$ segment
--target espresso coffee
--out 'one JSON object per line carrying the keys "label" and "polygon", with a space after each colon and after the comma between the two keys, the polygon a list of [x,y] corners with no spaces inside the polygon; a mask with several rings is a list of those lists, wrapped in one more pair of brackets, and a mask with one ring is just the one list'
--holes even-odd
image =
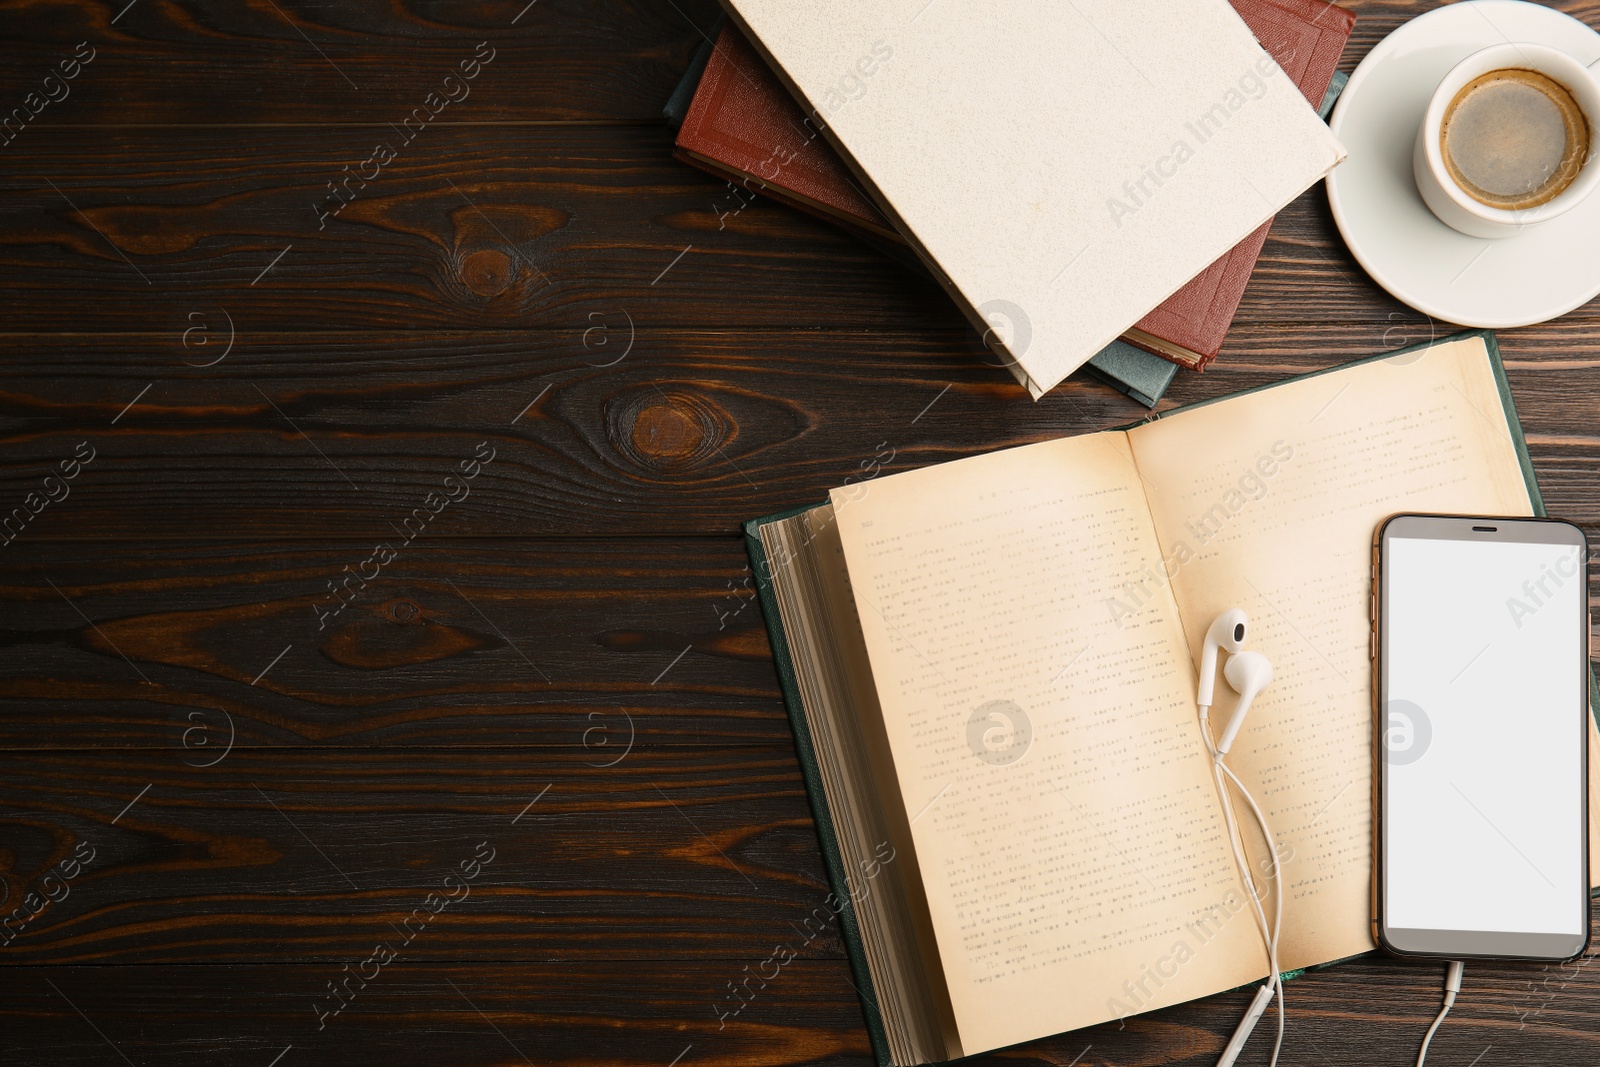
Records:
{"label": "espresso coffee", "polygon": [[1532,208],[1553,200],[1573,183],[1589,158],[1591,131],[1583,111],[1566,87],[1541,72],[1526,69],[1506,68],[1483,74],[1462,87],[1446,109],[1439,133],[1444,163],[1452,179],[1472,198],[1489,207],[1511,210]]}

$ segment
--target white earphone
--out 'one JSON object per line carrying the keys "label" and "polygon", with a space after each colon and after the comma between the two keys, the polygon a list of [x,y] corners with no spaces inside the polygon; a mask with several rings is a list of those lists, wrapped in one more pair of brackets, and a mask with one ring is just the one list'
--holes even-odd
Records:
{"label": "white earphone", "polygon": [[1243,651],[1248,625],[1247,615],[1240,609],[1235,608],[1224,612],[1216,618],[1207,631],[1203,648],[1197,691],[1197,701],[1203,710],[1208,709],[1213,702],[1214,686],[1218,649],[1225,648],[1231,655]]}
{"label": "white earphone", "polygon": [[1224,668],[1224,675],[1230,685],[1240,696],[1239,703],[1217,743],[1217,754],[1224,755],[1228,752],[1239,731],[1255,696],[1271,682],[1273,675],[1270,663],[1262,653],[1251,651],[1240,651],[1231,655]]}
{"label": "white earphone", "polygon": [[[1225,777],[1232,782],[1259,825],[1274,858],[1278,851],[1263,811],[1224,759],[1234,742],[1255,697],[1273,680],[1271,664],[1263,654],[1243,649],[1249,628],[1246,614],[1237,608],[1221,613],[1208,629],[1203,646],[1197,689],[1197,701],[1202,738],[1213,758],[1213,771],[1220,794],[1226,798]],[[1230,844],[1247,889],[1267,949],[1270,973],[1219,1059],[1217,1067],[1231,1067],[1275,994],[1279,998],[1278,1027],[1271,1063],[1276,1066],[1283,1038],[1284,1022],[1282,988],[1277,952],[1283,911],[1282,877],[1273,867],[1274,912],[1272,923],[1268,924],[1259,891],[1244,852],[1231,806],[1224,802],[1223,809]],[[1214,684],[1219,648],[1230,653],[1222,671],[1230,686],[1239,694],[1239,701],[1219,739],[1213,741],[1209,725],[1209,712],[1214,696]]]}

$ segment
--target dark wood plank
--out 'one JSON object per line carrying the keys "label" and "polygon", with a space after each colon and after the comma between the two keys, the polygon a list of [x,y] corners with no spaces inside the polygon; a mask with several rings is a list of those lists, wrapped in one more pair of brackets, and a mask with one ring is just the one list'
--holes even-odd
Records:
{"label": "dark wood plank", "polygon": [[[470,121],[654,121],[696,43],[711,30],[718,13],[713,0],[538,0],[500,0],[468,9],[436,2],[397,7],[335,8],[284,0],[281,13],[244,4],[209,5],[199,18],[167,4],[63,0],[46,6],[24,6],[8,14],[8,32],[0,43],[0,99],[19,106],[80,42],[91,42],[96,58],[70,83],[65,99],[45,105],[33,121],[42,126],[389,121],[419,105],[426,92],[485,39],[496,49],[500,71],[512,72],[498,91],[482,84]],[[1401,23],[1436,6],[1422,0],[1347,4],[1360,15],[1340,65],[1347,71]],[[1600,23],[1600,4],[1589,0],[1552,5],[1592,25]]]}
{"label": "dark wood plank", "polygon": [[[762,958],[829,895],[792,745],[745,748],[635,749],[609,767],[582,750],[269,750],[236,748],[210,767],[189,766],[185,749],[0,754],[0,819],[6,856],[3,959],[12,963],[267,962],[358,959],[377,941],[406,936],[411,958],[451,960]],[[842,954],[834,932],[807,942],[803,956]],[[48,877],[81,847],[87,860],[70,880]],[[490,860],[471,881],[460,878],[463,862]]]}
{"label": "dark wood plank", "polygon": [[[470,541],[439,545],[430,530],[379,569],[369,541],[325,542],[314,547],[239,542],[198,548],[149,544],[134,554],[83,543],[19,540],[0,556],[0,749],[164,747],[191,764],[208,763],[232,740],[235,746],[559,746],[602,765],[636,745],[789,744],[790,735],[742,543],[730,538],[681,541]],[[394,533],[378,529],[373,537],[401,546]]]}
{"label": "dark wood plank", "polygon": [[[816,219],[763,199],[734,214],[727,185],[671,158],[672,133],[664,127],[430,126],[407,140],[387,124],[334,127],[116,128],[89,137],[74,129],[40,129],[6,147],[8,228],[0,237],[0,308],[10,329],[184,330],[191,312],[226,309],[241,330],[559,326],[579,335],[599,316],[626,312],[642,331],[670,325],[707,327],[955,324],[963,321],[936,286]],[[381,143],[398,153],[386,166],[363,165]],[[803,296],[826,292],[823,305]]]}
{"label": "dark wood plank", "polygon": [[[6,552],[31,542],[88,538],[120,543],[236,537],[242,528],[261,538],[385,538],[486,440],[495,455],[466,500],[447,509],[428,536],[735,534],[743,520],[823,498],[829,488],[876,470],[901,470],[997,448],[1126,424],[1147,412],[1098,382],[1075,379],[1032,404],[1003,370],[985,363],[969,330],[638,332],[626,358],[627,323],[614,317],[590,334],[471,333],[415,338],[403,334],[251,335],[213,368],[183,365],[211,359],[226,336],[217,321],[213,347],[184,348],[180,330],[153,337],[0,337],[0,435],[11,465],[0,473],[0,516],[20,505],[82,441],[98,451],[62,504],[45,506]],[[1600,321],[1573,318],[1502,335],[1508,370],[1550,509],[1597,528],[1600,502],[1591,491],[1600,463],[1590,395],[1600,352]],[[1240,323],[1220,361],[1203,375],[1181,374],[1163,408],[1262,384],[1445,334],[1452,328],[1411,315],[1351,325]]]}
{"label": "dark wood plank", "polygon": [[[727,983],[770,972],[765,954],[724,960],[439,963],[401,955],[352,997],[346,1010],[323,1021],[312,1005],[328,1010],[327,983],[357,969],[365,955],[313,965],[259,965],[0,968],[0,1051],[21,1063],[102,1064],[117,1062],[117,1049],[138,1063],[171,1056],[175,1047],[196,1064],[269,1063],[289,1046],[280,1067],[310,1062],[359,1062],[403,1033],[408,1064],[634,1064],[651,1067],[739,1064],[871,1064],[851,974],[842,960],[796,958],[765,984],[751,980],[752,997],[736,1016],[721,1017],[733,1002]],[[1535,1063],[1557,1067],[1591,1065],[1600,1052],[1600,968],[1593,955],[1563,967],[1469,964],[1463,992],[1429,1054],[1443,1064]],[[1287,986],[1290,1009],[1283,1064],[1409,1064],[1438,1004],[1443,967],[1371,956],[1297,978]],[[1112,1067],[1213,1064],[1249,997],[1238,991],[974,1058],[979,1065]],[[1270,1018],[1239,1061],[1245,1067],[1263,1067],[1270,1051]]]}
{"label": "dark wood plank", "polygon": [[[84,441],[95,457],[60,508],[42,510],[23,535],[26,539],[230,536],[245,521],[256,535],[388,537],[464,461],[493,452],[468,498],[430,527],[430,536],[567,534],[576,532],[733,533],[744,519],[810,500],[877,463],[900,469],[986,447],[1126,422],[1145,410],[1097,382],[1073,382],[1041,405],[1031,404],[1005,372],[982,361],[969,331],[876,334],[638,334],[629,353],[628,323],[615,316],[589,334],[475,334],[413,339],[398,335],[251,337],[214,368],[184,367],[182,359],[205,360],[227,339],[219,319],[213,347],[183,351],[181,335],[140,338],[5,339],[0,402],[12,465],[0,478],[0,499],[18,503]],[[1008,416],[993,415],[996,396],[1010,400]]]}
{"label": "dark wood plank", "polygon": [[[20,5],[9,11],[0,49],[0,101],[8,111],[38,92],[37,113],[20,136],[36,127],[173,124],[399,123],[433,91],[462,97],[443,110],[440,119],[460,122],[655,121],[696,46],[718,17],[714,0],[499,0],[467,7],[431,0],[403,5],[334,5],[278,0],[272,4],[218,3],[196,10],[152,0],[65,0],[47,5]],[[442,80],[479,54],[493,56],[465,89]],[[63,80],[61,62],[76,54],[93,56],[70,80]]]}
{"label": "dark wood plank", "polygon": [[793,960],[740,1015],[720,1023],[713,1005],[732,996],[726,986],[754,972],[770,950],[746,959],[613,963],[439,964],[398,957],[354,995],[344,1011],[323,1021],[314,1009],[329,1010],[328,981],[343,979],[342,962],[355,973],[374,945],[344,961],[302,966],[255,966],[71,968],[0,968],[0,1051],[10,1063],[119,1065],[118,1050],[139,1064],[168,1060],[176,1053],[194,1064],[247,1064],[303,1067],[307,1064],[369,1062],[379,1050],[410,1066],[619,1065],[698,1067],[739,1064],[867,1067],[873,1062],[848,966],[842,961]]}

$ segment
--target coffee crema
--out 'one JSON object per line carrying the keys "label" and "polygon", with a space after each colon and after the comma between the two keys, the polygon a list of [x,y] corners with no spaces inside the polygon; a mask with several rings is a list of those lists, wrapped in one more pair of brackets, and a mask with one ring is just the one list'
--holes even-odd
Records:
{"label": "coffee crema", "polygon": [[1472,198],[1491,208],[1518,210],[1540,206],[1556,198],[1572,184],[1589,158],[1591,131],[1583,111],[1566,87],[1539,71],[1508,67],[1478,76],[1461,88],[1447,107],[1440,129],[1441,150],[1448,174]]}

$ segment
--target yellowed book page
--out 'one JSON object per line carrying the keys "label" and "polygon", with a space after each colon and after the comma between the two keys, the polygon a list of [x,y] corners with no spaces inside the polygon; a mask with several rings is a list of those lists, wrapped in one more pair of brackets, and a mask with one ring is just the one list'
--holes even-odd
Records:
{"label": "yellowed book page", "polygon": [[1194,674],[1172,602],[1117,624],[1106,604],[1113,586],[1141,576],[1160,551],[1124,434],[1106,433],[1007,450],[836,490],[832,499],[963,1051],[970,1054],[1206,995],[1265,975],[1266,958],[1233,863],[1194,709]]}
{"label": "yellowed book page", "polygon": [[[1270,658],[1275,680],[1255,702],[1228,760],[1262,803],[1279,845],[1286,900],[1280,964],[1287,970],[1341,958],[1373,948],[1370,924],[1372,740],[1370,710],[1369,608],[1372,534],[1384,517],[1403,511],[1530,515],[1529,497],[1483,341],[1471,337],[1194,409],[1130,431],[1129,439],[1148,490],[1162,552],[1196,664],[1211,619],[1230,607],[1244,608],[1250,619],[1249,645]],[[1218,677],[1213,722],[1225,723],[1236,698],[1226,681]],[[1257,848],[1251,862],[1269,874],[1272,860]]]}

